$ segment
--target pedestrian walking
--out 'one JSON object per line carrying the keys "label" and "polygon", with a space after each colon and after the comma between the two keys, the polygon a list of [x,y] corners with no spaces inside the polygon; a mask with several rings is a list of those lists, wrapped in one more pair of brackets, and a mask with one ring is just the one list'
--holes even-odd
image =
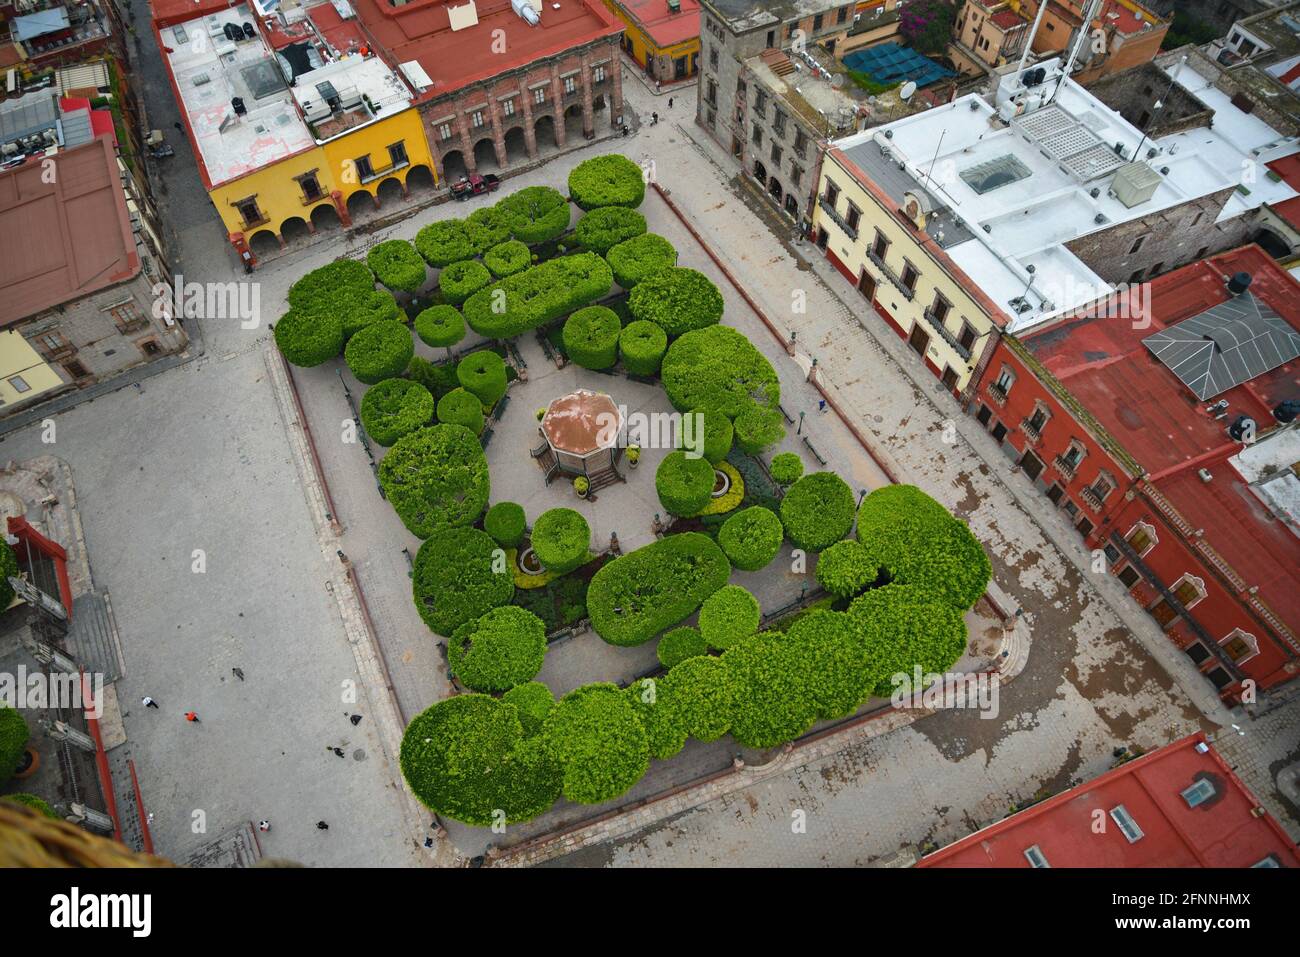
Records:
{"label": "pedestrian walking", "polygon": [[823,400],[819,400],[818,407],[819,413],[824,413],[828,411],[828,405],[826,399],[821,399]]}
{"label": "pedestrian walking", "polygon": [[673,99],[671,96],[668,101],[668,108],[671,109],[673,105]]}
{"label": "pedestrian walking", "polygon": [[662,89],[662,84],[660,80],[656,80],[656,93],[660,93]]}
{"label": "pedestrian walking", "polygon": [[159,708],[158,703],[151,697],[147,695],[142,697],[142,705],[148,708]]}
{"label": "pedestrian walking", "polygon": [[652,125],[657,125],[659,118],[657,112],[652,112]]}
{"label": "pedestrian walking", "polygon": [[189,722],[194,723],[200,723],[197,713],[193,711],[189,711],[184,714],[185,719]]}
{"label": "pedestrian walking", "polygon": [[240,668],[234,667],[232,670],[232,674],[240,680],[242,681],[246,680],[244,674]]}
{"label": "pedestrian walking", "polygon": [[354,726],[358,726],[362,719],[362,716],[358,714],[352,714],[350,717],[351,724]]}
{"label": "pedestrian walking", "polygon": [[329,826],[326,822],[322,820],[317,822],[316,827],[320,830],[328,830]]}
{"label": "pedestrian walking", "polygon": [[327,746],[327,751],[332,751],[337,757],[342,758],[346,756],[343,751],[340,747],[332,746]]}
{"label": "pedestrian walking", "polygon": [[180,132],[184,132],[184,128],[180,122],[176,121],[173,125]]}
{"label": "pedestrian walking", "polygon": [[267,820],[262,820],[258,822],[258,829],[263,832],[268,832],[271,828],[270,822]]}

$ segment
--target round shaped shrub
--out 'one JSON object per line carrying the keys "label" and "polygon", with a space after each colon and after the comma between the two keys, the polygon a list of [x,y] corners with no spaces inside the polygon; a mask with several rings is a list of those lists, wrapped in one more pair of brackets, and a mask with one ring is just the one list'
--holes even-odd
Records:
{"label": "round shaped shrub", "polygon": [[769,468],[772,479],[782,486],[787,486],[794,483],[802,476],[804,468],[801,458],[795,452],[785,452],[774,455]]}
{"label": "round shaped shrub", "polygon": [[670,242],[658,234],[646,233],[622,242],[610,249],[606,255],[617,284],[625,289],[631,289],[651,275],[665,269],[675,266],[678,253]]}
{"label": "round shaped shrub", "polygon": [[292,285],[287,295],[289,303],[292,309],[309,313],[333,312],[340,295],[358,292],[374,292],[375,277],[368,265],[357,260],[340,259],[303,275]]}
{"label": "round shaped shrub", "polygon": [[490,284],[492,277],[487,267],[477,260],[465,260],[448,265],[439,274],[439,287],[445,299],[452,304],[459,305],[463,303],[474,293]]}
{"label": "round shaped shrub", "polygon": [[616,364],[621,327],[618,315],[606,306],[590,306],[572,313],[564,325],[562,335],[564,348],[570,359],[581,367],[597,370],[610,368]]}
{"label": "round shaped shrub", "polygon": [[767,566],[779,552],[784,535],[783,527],[780,520],[774,512],[761,506],[752,506],[735,513],[724,521],[718,533],[718,542],[735,568],[744,571],[756,571]]}
{"label": "round shaped shrub", "polygon": [[511,230],[513,218],[508,212],[498,206],[481,207],[468,217],[465,224],[469,237],[475,248],[476,253],[484,253],[489,249],[511,239]]}
{"label": "round shaped shrub", "polygon": [[628,299],[628,310],[635,319],[650,321],[660,325],[671,339],[694,330],[701,330],[717,324],[722,317],[724,305],[722,294],[715,284],[700,272],[684,267],[671,267],[660,269],[643,277],[632,290]]}
{"label": "round shaped shrub", "polygon": [[360,406],[360,417],[363,428],[373,441],[385,447],[393,445],[399,438],[429,424],[433,418],[435,407],[433,396],[425,387],[410,379],[392,378],[378,383],[364,393]]}
{"label": "round shaped shrub", "polygon": [[738,414],[734,420],[736,446],[743,452],[750,455],[757,455],[770,446],[782,440],[786,436],[781,413],[777,409],[751,406]]}
{"label": "round shaped shrub", "polygon": [[712,465],[716,466],[725,459],[732,447],[734,432],[731,420],[719,412],[700,410],[695,410],[683,415],[679,446],[690,451],[693,455],[701,455]]}
{"label": "round shaped shrub", "polygon": [[484,416],[481,402],[477,397],[463,388],[457,388],[438,399],[436,408],[438,421],[442,423],[462,426],[468,429],[477,436],[482,430],[484,423]]}
{"label": "round shaped shrub", "polygon": [[531,255],[528,247],[523,241],[511,240],[492,247],[483,255],[483,262],[494,277],[500,278],[523,271],[531,264]]}
{"label": "round shaped shrub", "polygon": [[22,714],[17,710],[6,705],[0,704],[0,786],[8,781],[15,773],[24,753],[30,734],[29,728]]}
{"label": "round shaped shrub", "polygon": [[462,387],[477,396],[485,409],[491,409],[505,394],[508,382],[504,360],[495,352],[485,349],[466,356],[459,361],[456,372],[458,380]]}
{"label": "round shaped shrub", "polygon": [[761,610],[757,599],[743,587],[736,585],[726,585],[704,601],[699,614],[699,627],[702,637],[709,647],[721,651],[728,649],[741,640],[757,632],[761,616]]}
{"label": "round shaped shrub", "polygon": [[930,598],[922,586],[892,584],[863,593],[852,601],[846,615],[862,658],[872,664],[871,682],[875,696],[888,697],[895,687],[895,676],[905,676],[911,681],[915,667],[920,666],[922,674],[943,673],[960,659],[967,646],[967,632],[962,609]]}
{"label": "round shaped shrub", "polygon": [[695,628],[684,626],[667,631],[659,640],[656,649],[656,654],[659,661],[665,668],[672,668],[681,662],[693,657],[708,655],[708,646],[700,632]]}
{"label": "round shaped shrub", "polygon": [[645,193],[645,181],[641,168],[627,157],[616,154],[608,154],[589,159],[581,163],[571,171],[568,180],[569,193],[575,204],[585,211],[606,206],[637,207],[642,203]]}
{"label": "round shaped shrub", "polygon": [[610,800],[629,790],[644,774],[648,767],[649,753],[645,730],[631,704],[615,685],[603,683],[593,683],[578,688],[562,697],[545,721],[542,733],[550,753],[563,769],[563,796],[576,803],[595,804]]}
{"label": "round shaped shrub", "polygon": [[497,545],[487,533],[469,526],[437,530],[420,547],[415,558],[412,575],[414,600],[418,611],[427,626],[437,634],[449,637],[462,625],[476,620],[494,608],[508,604],[514,596],[513,577]]}
{"label": "round shaped shrub", "polygon": [[743,334],[727,326],[716,325],[686,333],[673,341],[663,359],[662,380],[666,394],[675,408],[683,412],[699,408],[715,409],[734,419],[756,405],[775,411],[780,395],[778,379],[774,368]]}
{"label": "round shaped shrub", "polygon": [[474,433],[463,426],[441,424],[413,431],[399,439],[380,463],[379,480],[386,496],[407,528],[418,537],[427,538],[438,528],[473,524],[485,507],[491,490],[486,457]]}
{"label": "round shaped shrub", "polygon": [[501,700],[514,706],[518,711],[525,737],[532,737],[540,732],[547,717],[556,705],[550,688],[538,681],[530,681],[513,687],[502,695]]}
{"label": "round shaped shrub", "polygon": [[559,237],[568,229],[571,213],[567,199],[557,190],[551,187],[537,185],[520,189],[501,200],[496,206],[510,218],[512,235],[517,240],[529,245],[542,243]]}
{"label": "round shaped shrub", "polygon": [[448,663],[453,673],[464,685],[476,691],[503,691],[533,679],[542,667],[546,645],[545,625],[536,615],[518,606],[509,605],[494,608],[475,621],[465,623],[455,630],[447,644]]}
{"label": "round shaped shrub", "polygon": [[366,326],[349,340],[344,351],[344,358],[349,368],[358,381],[370,385],[400,375],[406,369],[414,354],[414,344],[410,330],[405,324],[395,321],[383,321]]}
{"label": "round shaped shrub", "polygon": [[832,595],[843,598],[852,597],[874,582],[879,575],[879,568],[867,549],[854,539],[846,539],[837,542],[819,554],[816,569],[816,578],[820,585]]}
{"label": "round shaped shrub", "polygon": [[450,348],[460,342],[466,336],[466,325],[462,315],[453,305],[441,304],[424,309],[415,317],[414,327],[417,335],[426,344],[435,348]]}
{"label": "round shaped shrub", "polygon": [[826,609],[815,609],[793,621],[785,636],[785,642],[797,650],[802,659],[806,691],[820,719],[838,719],[852,714],[870,696],[873,685],[878,681],[875,663],[855,639],[849,616]]}
{"label": "round shaped shrub", "polygon": [[514,502],[504,501],[491,506],[486,513],[484,520],[484,530],[503,548],[516,548],[522,541],[526,531],[526,515],[522,506]]}
{"label": "round shaped shrub", "polygon": [[688,736],[684,723],[680,721],[674,698],[670,691],[667,676],[660,678],[643,678],[635,681],[625,689],[624,696],[632,707],[646,733],[650,756],[662,760],[668,759],[679,753],[686,743]]}
{"label": "round shaped shrub", "polygon": [[379,282],[390,289],[413,293],[422,288],[427,279],[426,263],[410,242],[402,239],[393,239],[378,243],[370,249],[367,255],[367,263]]}
{"label": "round shaped shrub", "polygon": [[58,813],[43,799],[35,795],[23,793],[0,796],[0,800],[11,802],[30,808],[49,818],[59,819]]}
{"label": "round shaped shrub", "polygon": [[333,314],[315,314],[291,308],[275,325],[274,336],[277,347],[288,362],[301,367],[311,367],[319,365],[337,356],[344,346],[344,333],[341,317]]}
{"label": "round shaped shrub", "polygon": [[442,268],[455,262],[474,258],[478,251],[464,222],[457,219],[450,219],[428,224],[419,230],[414,241],[415,248],[428,264],[436,268]]}
{"label": "round shaped shrub", "polygon": [[720,548],[707,536],[697,532],[687,532],[662,538],[603,565],[591,579],[586,600],[593,629],[608,643],[620,646],[635,646],[678,624],[693,613],[708,596],[726,584],[730,573],[730,565]]}
{"label": "round shaped shrub", "polygon": [[9,577],[15,577],[20,573],[16,555],[12,548],[4,538],[0,536],[0,612],[6,610],[14,599],[16,593],[9,581]]}
{"label": "round shaped shrub", "polygon": [[764,632],[745,639],[726,651],[721,658],[730,675],[733,692],[731,734],[739,744],[754,748],[770,748],[797,738],[811,726],[818,715],[806,673],[806,663],[800,647],[774,632]]}
{"label": "round shaped shrub", "polygon": [[424,805],[436,813],[478,827],[491,826],[503,811],[507,823],[529,820],[548,809],[560,795],[561,768],[547,750],[526,739],[519,712],[514,705],[480,694],[461,694],[439,701],[416,717],[405,731],[400,750],[400,768],[411,790]]}
{"label": "round shaped shrub", "polygon": [[562,574],[573,570],[584,564],[590,558],[590,529],[586,519],[579,513],[569,508],[553,508],[542,513],[535,522],[531,536],[531,544],[537,558],[547,570]]}
{"label": "round shaped shrub", "polygon": [[675,451],[665,457],[656,470],[655,485],[660,502],[670,514],[685,517],[696,515],[708,504],[715,482],[714,469],[705,458],[692,458],[682,451]]}
{"label": "round shaped shrub", "polygon": [[853,525],[855,505],[853,492],[839,476],[832,472],[817,472],[805,476],[793,484],[780,503],[780,516],[787,536],[796,547],[808,551],[820,551],[843,539]]}
{"label": "round shaped shrub", "polygon": [[351,338],[357,332],[371,324],[384,321],[395,320],[405,323],[407,318],[390,291],[370,289],[342,289],[333,302],[330,310],[341,317],[345,339]]}
{"label": "round shaped shrub", "polygon": [[676,718],[687,734],[703,742],[708,742],[718,739],[730,729],[734,704],[734,688],[730,671],[720,658],[694,656],[672,669],[667,679],[668,693]]}
{"label": "round shaped shrub", "polygon": [[586,249],[604,255],[616,245],[646,232],[647,228],[645,217],[634,209],[615,206],[594,209],[579,220],[575,229],[575,239]]}
{"label": "round shaped shrub", "polygon": [[644,376],[653,376],[658,374],[662,360],[667,349],[667,336],[661,327],[651,322],[638,320],[630,323],[622,329],[619,338],[619,351],[625,370],[630,374]]}

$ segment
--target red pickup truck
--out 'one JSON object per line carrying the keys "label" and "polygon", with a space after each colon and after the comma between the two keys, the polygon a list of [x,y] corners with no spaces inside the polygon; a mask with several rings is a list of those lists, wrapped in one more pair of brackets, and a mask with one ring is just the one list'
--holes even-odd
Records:
{"label": "red pickup truck", "polygon": [[453,198],[460,200],[464,200],[474,196],[496,191],[500,186],[500,179],[495,174],[487,174],[483,176],[474,175],[463,177],[452,184],[451,191]]}

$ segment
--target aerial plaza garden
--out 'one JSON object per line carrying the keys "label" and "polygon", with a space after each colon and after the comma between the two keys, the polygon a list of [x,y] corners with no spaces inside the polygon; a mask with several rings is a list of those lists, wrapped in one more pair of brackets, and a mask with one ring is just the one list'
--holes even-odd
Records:
{"label": "aerial plaza garden", "polygon": [[[340,260],[300,278],[273,332],[287,361],[306,367],[342,358],[357,381],[368,386],[360,402],[360,423],[371,442],[386,448],[378,465],[378,484],[405,526],[421,542],[412,565],[411,594],[432,641],[443,641],[459,693],[431,705],[410,722],[401,746],[400,766],[415,796],[437,814],[477,827],[528,821],[562,799],[581,805],[614,801],[689,744],[730,738],[741,748],[772,749],[890,694],[895,674],[945,673],[967,652],[967,613],[987,590],[991,565],[967,527],[917,488],[887,485],[861,498],[835,471],[808,471],[800,454],[777,450],[786,436],[777,371],[753,342],[726,322],[723,294],[707,276],[681,263],[669,239],[647,232],[642,171],[623,156],[602,156],[575,167],[566,196],[548,187],[524,188],[465,218],[425,226],[412,243],[394,239],[374,246],[365,262]],[[547,678],[550,659],[581,647],[561,640],[581,631],[603,648],[600,661],[637,663],[562,686]],[[518,347],[534,339],[559,371],[523,368]],[[482,344],[456,352],[473,334]]]}

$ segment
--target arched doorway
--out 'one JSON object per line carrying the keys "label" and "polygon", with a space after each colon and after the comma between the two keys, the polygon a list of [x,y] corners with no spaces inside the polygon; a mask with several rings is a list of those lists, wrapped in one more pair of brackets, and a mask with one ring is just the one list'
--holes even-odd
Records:
{"label": "arched doorway", "polygon": [[524,131],[521,127],[514,127],[506,132],[505,137],[506,156],[508,165],[522,162],[528,158],[527,146]]}
{"label": "arched doorway", "polygon": [[262,229],[255,233],[249,241],[249,247],[254,256],[262,258],[280,253],[281,247],[279,241],[275,234],[270,229]]}
{"label": "arched doorway", "polygon": [[534,125],[535,141],[539,148],[553,145],[557,147],[561,144],[556,137],[556,129],[553,117],[549,114],[536,118]]}
{"label": "arched doorway", "polygon": [[494,141],[489,137],[485,137],[475,144],[473,152],[475,164],[479,173],[496,170],[499,166]]}
{"label": "arched doorway", "polygon": [[396,177],[389,177],[384,180],[378,185],[376,193],[381,203],[392,201],[400,201],[405,199],[404,191],[401,181]]}
{"label": "arched doorway", "polygon": [[779,206],[783,199],[784,193],[782,185],[774,174],[769,182],[768,191],[771,196],[775,199]]}
{"label": "arched doorway", "polygon": [[606,105],[605,94],[602,93],[596,96],[593,101],[593,111],[596,112],[603,111]]}
{"label": "arched doorway", "polygon": [[766,168],[762,162],[756,160],[754,163],[753,173],[755,178],[761,183],[765,183],[767,180]]}
{"label": "arched doorway", "polygon": [[407,173],[406,182],[408,193],[418,190],[431,190],[435,188],[433,174],[428,166],[421,164],[412,167]]}
{"label": "arched doorway", "polygon": [[566,140],[574,141],[583,135],[583,110],[581,104],[576,103],[571,105],[565,110],[564,117]]}
{"label": "arched doorway", "polygon": [[458,150],[452,150],[442,156],[443,184],[445,185],[467,175],[467,169],[462,152]]}
{"label": "arched doorway", "polygon": [[304,239],[310,235],[310,231],[306,222],[300,217],[290,217],[281,224],[280,235],[286,243]]}
{"label": "arched doorway", "polygon": [[311,223],[317,230],[338,228],[342,225],[336,209],[332,203],[322,203],[312,209],[310,215]]}
{"label": "arched doorway", "polygon": [[1264,228],[1258,231],[1253,239],[1268,255],[1276,259],[1290,256],[1292,252],[1290,245],[1273,230]]}
{"label": "arched doorway", "polygon": [[798,204],[794,194],[787,194],[785,198],[784,211],[793,219],[798,220]]}
{"label": "arched doorway", "polygon": [[349,196],[346,201],[346,208],[350,216],[355,219],[358,215],[363,215],[372,211],[375,207],[374,200],[366,189],[358,189]]}

